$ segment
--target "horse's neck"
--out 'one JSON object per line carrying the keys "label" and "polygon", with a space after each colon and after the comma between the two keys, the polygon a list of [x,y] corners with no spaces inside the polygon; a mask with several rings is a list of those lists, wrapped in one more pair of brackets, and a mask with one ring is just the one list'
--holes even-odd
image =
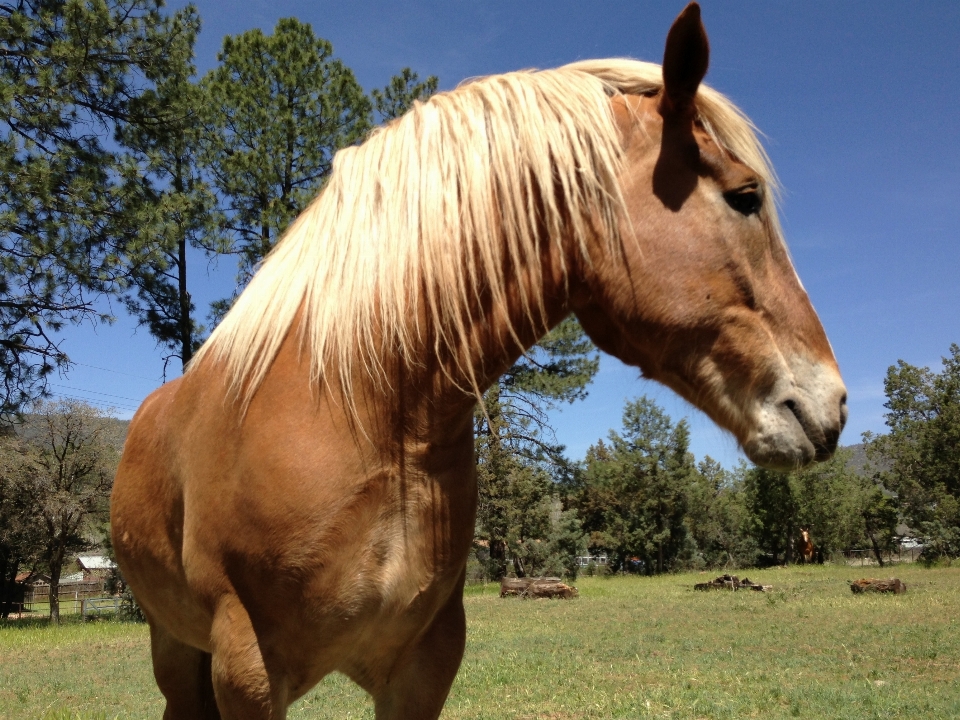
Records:
{"label": "horse's neck", "polygon": [[[482,393],[495,382],[531,347],[569,313],[569,286],[573,279],[563,270],[570,267],[570,259],[562,259],[560,250],[555,243],[545,240],[541,244],[540,266],[535,273],[521,268],[508,279],[505,307],[489,303],[476,313],[472,322],[474,340],[467,348],[463,348],[459,361],[447,364],[443,369],[447,379],[446,391],[456,395],[457,389],[471,391],[471,408],[477,391]],[[472,377],[466,373],[465,369],[472,369]],[[528,297],[526,306],[523,297]]]}
{"label": "horse's neck", "polygon": [[[432,343],[428,340],[422,349],[427,362],[414,368],[395,359],[397,396],[401,415],[397,418],[414,435],[428,435],[431,442],[444,443],[446,434],[461,436],[464,417],[471,422],[478,395],[486,390],[517,361],[520,356],[569,313],[568,288],[573,280],[564,273],[559,250],[553,243],[544,242],[539,273],[519,271],[507,283],[507,303],[502,307],[488,302],[472,314],[469,322],[470,338],[465,347],[454,348],[442,357],[435,357]],[[523,305],[524,291],[541,305],[531,311]],[[531,279],[538,276],[543,283]]]}

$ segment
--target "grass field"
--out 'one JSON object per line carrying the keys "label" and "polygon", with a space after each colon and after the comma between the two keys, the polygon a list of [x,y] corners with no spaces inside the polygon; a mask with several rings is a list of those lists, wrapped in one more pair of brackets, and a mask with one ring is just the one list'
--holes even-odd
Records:
{"label": "grass field", "polygon": [[[466,602],[469,630],[466,656],[442,717],[462,719],[687,718],[960,718],[960,567],[930,569],[905,564],[888,571],[866,568],[873,577],[899,576],[909,587],[903,596],[853,596],[846,583],[863,575],[859,568],[827,566],[750,571],[751,579],[775,586],[773,593],[692,592],[692,585],[713,575],[685,574],[651,578],[583,578],[577,582],[582,597],[571,601],[500,599],[494,586],[468,588]],[[154,685],[148,658],[148,634],[145,626],[102,621],[54,628],[11,624],[0,626],[0,719],[160,718],[163,703]],[[292,708],[289,718],[373,718],[372,705],[364,694],[341,676],[329,677]]]}

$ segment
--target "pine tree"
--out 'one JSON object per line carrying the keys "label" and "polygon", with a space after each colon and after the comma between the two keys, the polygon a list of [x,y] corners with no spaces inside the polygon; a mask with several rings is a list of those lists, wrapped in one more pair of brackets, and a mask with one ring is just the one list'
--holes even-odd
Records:
{"label": "pine tree", "polygon": [[200,157],[204,133],[202,114],[207,102],[202,89],[194,82],[193,48],[199,21],[168,46],[168,71],[137,103],[158,119],[154,123],[123,126],[117,137],[126,150],[127,175],[138,179],[142,192],[138,209],[141,231],[127,247],[124,258],[128,274],[128,290],[123,297],[126,307],[169,354],[163,360],[178,358],[184,369],[202,341],[205,329],[196,316],[196,308],[188,284],[188,268],[191,248],[205,250],[208,255],[224,249],[219,229],[223,222],[217,199],[205,176]]}
{"label": "pine tree", "polygon": [[[523,554],[539,548],[536,561],[528,554],[527,564],[543,564],[545,558],[560,550],[547,550],[548,538],[553,529],[545,505],[560,491],[554,480],[568,469],[568,463],[547,422],[547,411],[558,404],[582,399],[598,367],[597,352],[573,317],[563,321],[515,364],[484,396],[484,406],[476,413],[475,430],[479,498],[476,537],[488,551],[487,572],[490,579],[499,579],[507,570],[506,560],[509,553],[522,564],[514,570],[523,573]],[[534,539],[541,545],[532,545]]]}
{"label": "pine tree", "polygon": [[111,318],[95,304],[101,292],[116,291],[123,281],[121,257],[125,243],[137,233],[138,217],[129,211],[130,198],[139,192],[102,141],[125,124],[149,124],[155,120],[137,102],[144,89],[167,72],[167,49],[194,25],[195,14],[191,6],[168,18],[160,13],[160,0],[21,0],[0,6],[0,272],[0,419],[9,420],[20,413],[25,403],[45,392],[48,373],[68,365],[68,358],[55,334],[66,323]]}
{"label": "pine tree", "polygon": [[403,68],[400,73],[392,78],[390,83],[381,90],[374,89],[371,93],[374,109],[381,123],[394,119],[402,115],[413,106],[416,101],[424,101],[436,92],[439,81],[436,76],[431,76],[421,83],[418,74],[409,68]]}
{"label": "pine tree", "polygon": [[924,556],[931,558],[944,556],[960,558],[960,346],[952,344],[949,356],[942,359],[943,369],[938,373],[900,361],[889,368],[885,381],[888,434],[876,437],[866,436],[870,453],[880,468],[876,477],[884,486],[895,493],[905,521],[925,542]]}
{"label": "pine tree", "polygon": [[675,425],[663,409],[647,398],[642,397],[625,405],[622,432],[610,431],[608,443],[601,442],[589,449],[574,495],[576,507],[590,536],[591,551],[610,554],[614,568],[624,568],[631,564],[638,564],[648,573],[665,572],[690,561],[694,549],[685,523],[689,486],[696,470],[689,448],[689,430],[685,419]]}
{"label": "pine tree", "polygon": [[[204,161],[223,204],[229,251],[240,257],[239,285],[244,285],[258,263],[273,248],[283,231],[315,196],[330,173],[335,152],[364,138],[370,127],[371,103],[347,66],[334,57],[331,43],[315,36],[310,25],[291,17],[279,20],[271,36],[258,29],[225,38],[219,57],[220,64],[201,80],[207,108]],[[233,299],[227,299],[214,308],[220,315],[228,309]]]}

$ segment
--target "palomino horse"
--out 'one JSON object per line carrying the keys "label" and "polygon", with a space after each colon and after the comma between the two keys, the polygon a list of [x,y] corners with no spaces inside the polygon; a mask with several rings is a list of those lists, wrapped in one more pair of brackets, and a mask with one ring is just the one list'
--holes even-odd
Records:
{"label": "palomino horse", "polygon": [[815,548],[812,542],[809,531],[808,529],[801,529],[801,536],[800,553],[802,560],[805,564],[809,564],[813,562],[815,553]]}
{"label": "palomino horse", "polygon": [[698,7],[691,3],[669,31],[663,67],[622,59],[584,62],[553,70],[485,78],[433,97],[364,142],[338,153],[328,185],[287,233],[181,379],[169,383],[146,399],[131,425],[113,495],[112,530],[119,563],[150,624],[155,677],[167,701],[166,718],[283,718],[288,706],[332,670],[343,672],[373,695],[377,719],[438,717],[461,660],[466,635],[461,591],[474,528],[476,498],[472,422],[477,397],[550,327],[573,312],[597,345],[672,388],[734,434],[750,458],[763,465],[791,469],[832,455],[845,418],[845,391],[828,340],[787,255],[771,198],[772,171],[750,125],[727,99],[700,84],[708,65],[708,46]]}

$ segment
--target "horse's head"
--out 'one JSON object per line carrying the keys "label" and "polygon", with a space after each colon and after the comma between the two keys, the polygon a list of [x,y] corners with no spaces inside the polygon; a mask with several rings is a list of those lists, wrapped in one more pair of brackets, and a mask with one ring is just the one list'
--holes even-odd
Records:
{"label": "horse's head", "polygon": [[640,368],[645,375],[669,386],[734,434],[750,459],[769,468],[790,469],[832,456],[847,416],[846,392],[830,345],[781,239],[765,178],[719,146],[697,117],[697,92],[708,65],[709,47],[697,4],[691,3],[676,20],[667,38],[663,69],[664,87],[656,96],[615,96],[611,101],[624,142],[625,164],[621,181],[626,213],[622,226],[622,252],[613,258],[601,250],[584,271],[586,282],[572,296],[572,306],[587,332],[601,348]]}

